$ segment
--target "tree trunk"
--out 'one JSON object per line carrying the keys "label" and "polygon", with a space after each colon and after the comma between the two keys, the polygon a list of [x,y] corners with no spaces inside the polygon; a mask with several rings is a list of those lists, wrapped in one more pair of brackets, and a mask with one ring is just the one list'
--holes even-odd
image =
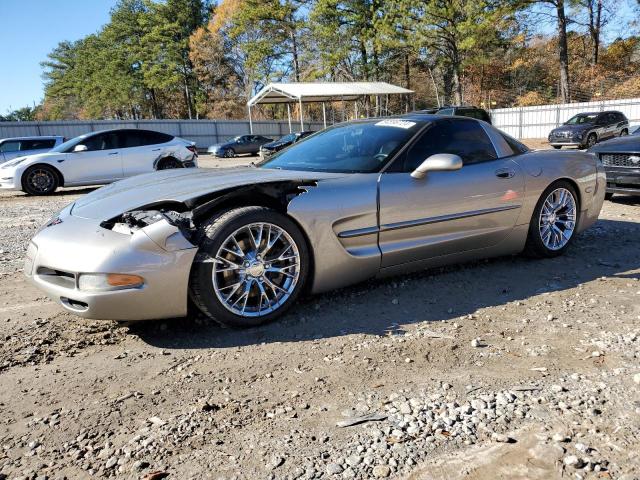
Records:
{"label": "tree trunk", "polygon": [[[405,86],[409,91],[411,88],[411,78],[409,53],[407,51],[404,56],[404,70],[405,82]],[[410,94],[407,94],[405,99],[406,105],[406,110],[410,109]]]}
{"label": "tree trunk", "polygon": [[589,18],[589,28],[592,45],[592,57],[591,61],[592,65],[597,65],[599,57],[600,38],[602,23],[602,15],[603,5],[602,0],[588,0]]}
{"label": "tree trunk", "polygon": [[300,82],[300,75],[299,60],[297,40],[295,28],[292,27],[290,31],[290,37],[292,44],[292,56],[294,72],[294,77],[296,82]]}
{"label": "tree trunk", "polygon": [[562,103],[569,103],[570,99],[569,66],[567,36],[567,19],[565,13],[564,0],[556,0],[557,20],[558,46],[560,70],[560,89],[559,93]]}
{"label": "tree trunk", "polygon": [[365,80],[369,81],[369,72],[368,57],[366,49],[364,42],[360,41],[360,49],[361,61],[362,61]]}

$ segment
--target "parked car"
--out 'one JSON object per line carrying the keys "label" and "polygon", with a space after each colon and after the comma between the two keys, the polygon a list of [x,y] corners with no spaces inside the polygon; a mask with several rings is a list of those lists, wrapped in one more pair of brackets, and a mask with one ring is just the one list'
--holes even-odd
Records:
{"label": "parked car", "polygon": [[61,136],[31,136],[29,137],[16,137],[0,139],[0,164],[21,156],[42,153],[46,152],[61,144],[66,140]]}
{"label": "parked car", "polygon": [[217,157],[223,157],[230,158],[234,157],[238,154],[257,154],[259,151],[261,146],[268,143],[273,142],[273,138],[269,138],[259,135],[240,135],[226,142],[210,146],[207,151]]}
{"label": "parked car", "polygon": [[595,112],[581,113],[572,117],[562,125],[552,130],[548,137],[548,141],[554,148],[559,149],[563,146],[575,146],[579,148],[590,148],[598,142],[617,136],[624,136],[629,134],[629,123],[625,115],[617,111],[607,111],[605,112]]}
{"label": "parked car", "polygon": [[279,139],[269,143],[263,144],[260,148],[260,153],[263,158],[265,158],[295,143],[296,143],[314,133],[314,131],[303,131],[301,132],[291,133],[282,137]]}
{"label": "parked car", "polygon": [[28,247],[24,271],[33,283],[68,310],[84,317],[121,320],[153,319],[186,315],[189,298],[206,315],[226,325],[245,326],[261,324],[282,314],[305,291],[322,292],[377,277],[479,258],[525,252],[538,257],[554,257],[566,251],[578,233],[595,223],[603,203],[606,178],[601,162],[586,152],[529,151],[524,145],[486,123],[471,118],[410,114],[395,118],[359,120],[330,127],[256,166],[215,170],[169,171],[127,179],[84,195],[45,224]]}
{"label": "parked car", "polygon": [[491,118],[488,112],[481,108],[473,106],[444,106],[436,108],[420,110],[416,111],[416,113],[428,114],[447,115],[462,116],[479,119],[491,124]]}
{"label": "parked car", "polygon": [[593,153],[598,156],[604,166],[607,176],[606,199],[610,199],[616,194],[640,195],[640,138],[637,134],[609,140],[598,144],[590,148],[588,152]]}
{"label": "parked car", "polygon": [[117,129],[90,133],[77,137],[59,145],[46,153],[19,157],[0,165],[0,188],[5,189],[21,190],[31,195],[44,195],[52,193],[60,186],[100,185],[135,175],[165,169],[197,166],[197,152],[194,143],[168,134],[148,130],[126,129]]}

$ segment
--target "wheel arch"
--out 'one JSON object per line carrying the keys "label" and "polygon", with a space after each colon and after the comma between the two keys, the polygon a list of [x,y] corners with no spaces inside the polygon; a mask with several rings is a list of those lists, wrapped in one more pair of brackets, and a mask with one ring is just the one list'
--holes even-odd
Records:
{"label": "wheel arch", "polygon": [[[258,206],[270,208],[285,216],[296,225],[305,240],[309,255],[309,278],[313,278],[315,271],[315,254],[309,234],[304,227],[288,210],[288,205],[295,197],[306,192],[307,188],[315,186],[315,182],[291,181],[278,182],[238,187],[225,192],[218,192],[210,198],[202,198],[197,200],[191,209],[194,225],[199,226],[204,219],[221,212],[231,209],[250,206]],[[312,282],[308,282],[305,289],[309,289]]]}
{"label": "wheel arch", "polygon": [[153,166],[154,170],[158,170],[159,165],[163,162],[169,160],[174,160],[179,163],[182,164],[182,163],[179,159],[174,156],[170,154],[168,155],[162,156],[157,158],[154,162]]}

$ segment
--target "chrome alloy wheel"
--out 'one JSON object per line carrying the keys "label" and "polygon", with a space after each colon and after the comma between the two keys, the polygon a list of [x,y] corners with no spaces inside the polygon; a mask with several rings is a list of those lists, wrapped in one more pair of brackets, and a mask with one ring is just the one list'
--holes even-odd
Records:
{"label": "chrome alloy wheel", "polygon": [[234,314],[245,317],[258,317],[271,313],[284,304],[294,291],[300,275],[300,254],[294,239],[282,228],[272,223],[252,223],[238,229],[226,238],[216,254],[212,271],[213,286],[217,297],[224,306]]}
{"label": "chrome alloy wheel", "polygon": [[562,249],[570,240],[575,229],[576,223],[576,202],[572,193],[568,190],[564,188],[559,188],[552,191],[547,197],[540,212],[539,223],[539,230],[542,241],[547,248],[554,251]]}
{"label": "chrome alloy wheel", "polygon": [[55,181],[54,175],[51,171],[41,168],[37,168],[30,171],[28,175],[26,180],[30,187],[35,191],[41,193],[48,192],[51,187]]}

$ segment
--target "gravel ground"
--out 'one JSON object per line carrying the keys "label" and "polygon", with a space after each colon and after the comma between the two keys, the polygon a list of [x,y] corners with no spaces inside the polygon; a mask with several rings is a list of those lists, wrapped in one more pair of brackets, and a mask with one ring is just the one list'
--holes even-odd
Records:
{"label": "gravel ground", "polygon": [[[50,215],[90,189],[77,189],[40,199],[9,192],[0,193],[0,398],[0,478],[240,478],[289,479],[298,478],[525,479],[608,478],[630,480],[640,476],[640,198],[620,197],[605,203],[599,223],[579,237],[565,257],[539,262],[515,256],[371,282],[302,300],[282,320],[264,327],[240,331],[221,328],[199,317],[129,324],[83,320],[68,313],[26,283],[19,268],[28,239]],[[214,167],[222,162],[204,158],[201,164]]]}

